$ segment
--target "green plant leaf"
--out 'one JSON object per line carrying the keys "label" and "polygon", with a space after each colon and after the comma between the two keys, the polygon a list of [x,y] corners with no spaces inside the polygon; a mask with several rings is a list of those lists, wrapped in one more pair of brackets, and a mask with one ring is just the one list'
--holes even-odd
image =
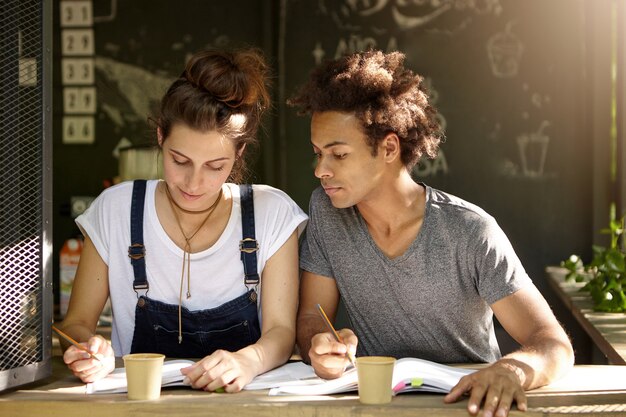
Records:
{"label": "green plant leaf", "polygon": [[610,235],[611,243],[608,248],[597,245],[592,245],[592,261],[585,265],[578,255],[571,255],[569,259],[561,262],[561,266],[567,269],[566,279],[586,283],[579,291],[588,291],[594,303],[594,309],[598,311],[617,312],[626,312],[626,296],[623,291],[626,286],[626,257],[624,242],[626,238],[625,225],[625,217],[617,220],[615,213],[615,204],[611,204],[609,216],[609,227],[601,229],[601,233]]}
{"label": "green plant leaf", "polygon": [[626,312],[626,296],[623,291],[611,291],[607,293],[608,296],[597,304],[593,309],[597,311],[612,312]]}

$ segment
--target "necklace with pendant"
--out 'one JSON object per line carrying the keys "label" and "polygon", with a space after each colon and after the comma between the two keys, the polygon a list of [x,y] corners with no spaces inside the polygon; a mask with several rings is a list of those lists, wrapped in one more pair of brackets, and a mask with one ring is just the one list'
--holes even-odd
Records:
{"label": "necklace with pendant", "polygon": [[[173,199],[169,190],[169,188],[166,183],[165,186],[166,194],[178,226],[185,242],[183,249],[183,259],[180,283],[179,303],[178,310],[179,332],[178,340],[180,345],[182,342],[182,298],[185,270],[187,273],[187,299],[191,298],[190,287],[190,265],[191,241],[203,227],[217,207],[222,198],[223,191],[221,188],[216,200],[208,209],[200,211],[192,211],[184,209],[177,204]],[[184,231],[181,224],[178,213],[178,210],[190,214],[197,214],[209,212],[200,225],[191,235],[187,236]]]}

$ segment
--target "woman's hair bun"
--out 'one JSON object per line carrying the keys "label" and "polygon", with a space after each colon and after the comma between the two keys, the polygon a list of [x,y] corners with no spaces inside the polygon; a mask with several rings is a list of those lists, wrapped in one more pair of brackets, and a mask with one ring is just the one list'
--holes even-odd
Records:
{"label": "woman's hair bun", "polygon": [[215,99],[234,109],[244,106],[254,106],[258,105],[263,109],[267,108],[270,102],[267,83],[267,77],[268,69],[262,54],[255,48],[238,51],[206,50],[194,55],[188,62],[182,76],[195,87],[203,89]]}

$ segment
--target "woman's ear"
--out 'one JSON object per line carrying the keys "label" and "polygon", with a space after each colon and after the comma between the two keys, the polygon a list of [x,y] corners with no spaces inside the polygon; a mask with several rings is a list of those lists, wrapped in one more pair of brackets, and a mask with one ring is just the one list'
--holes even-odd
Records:
{"label": "woman's ear", "polygon": [[400,144],[400,140],[396,133],[389,133],[382,139],[381,146],[385,161],[391,162],[400,157],[401,149]]}
{"label": "woman's ear", "polygon": [[237,152],[237,157],[240,158],[241,158],[246,147],[246,146],[245,142]]}
{"label": "woman's ear", "polygon": [[157,127],[157,136],[158,146],[161,147],[162,147],[164,138],[163,137],[163,133],[161,127]]}

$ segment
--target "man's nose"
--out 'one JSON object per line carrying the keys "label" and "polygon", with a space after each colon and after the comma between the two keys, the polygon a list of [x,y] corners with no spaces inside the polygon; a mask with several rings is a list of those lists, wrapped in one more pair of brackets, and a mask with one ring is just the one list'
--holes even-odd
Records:
{"label": "man's nose", "polygon": [[324,157],[320,156],[317,161],[315,168],[314,173],[315,176],[320,179],[325,178],[332,177],[332,171],[329,166],[328,160]]}

